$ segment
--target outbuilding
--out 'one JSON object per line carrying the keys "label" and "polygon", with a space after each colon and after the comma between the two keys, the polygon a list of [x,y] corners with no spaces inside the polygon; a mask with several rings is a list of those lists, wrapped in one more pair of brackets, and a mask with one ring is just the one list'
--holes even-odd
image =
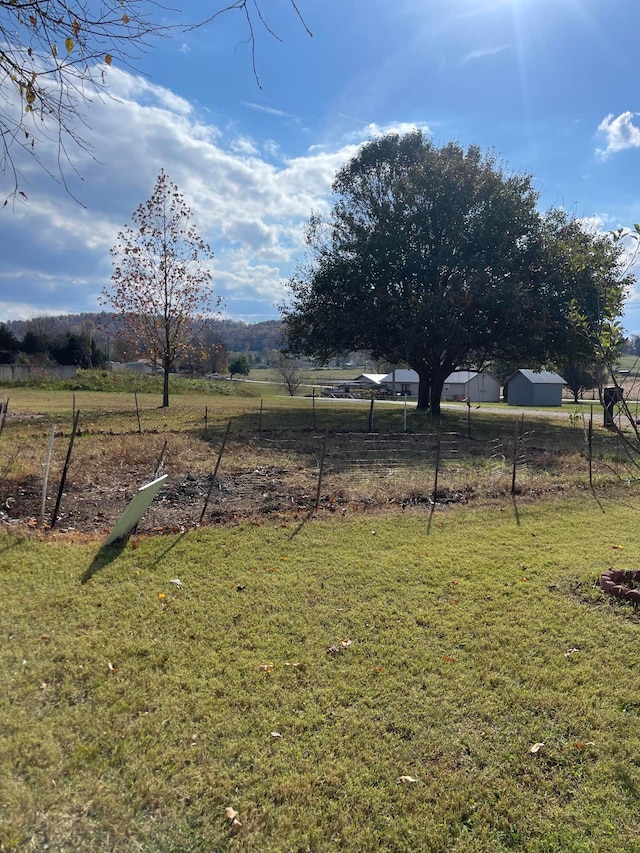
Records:
{"label": "outbuilding", "polygon": [[464,370],[454,372],[448,376],[443,387],[441,399],[445,401],[458,401],[467,400],[471,402],[500,402],[500,385],[497,379],[488,373]]}
{"label": "outbuilding", "polygon": [[[498,380],[488,373],[467,370],[453,372],[448,376],[444,384],[441,399],[445,401],[462,401],[468,398],[470,402],[500,402],[500,386]],[[381,383],[394,395],[418,397],[419,379],[416,371],[409,369],[398,368],[382,378]]]}
{"label": "outbuilding", "polygon": [[559,374],[549,371],[535,371],[531,369],[517,369],[506,379],[504,387],[504,399],[509,405],[520,406],[562,406],[562,392],[567,383]]}

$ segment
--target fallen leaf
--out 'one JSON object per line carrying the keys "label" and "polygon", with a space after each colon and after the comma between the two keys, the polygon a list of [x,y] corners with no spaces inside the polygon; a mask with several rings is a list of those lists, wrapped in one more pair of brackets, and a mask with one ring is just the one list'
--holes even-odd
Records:
{"label": "fallen leaf", "polygon": [[570,648],[564,652],[564,656],[567,657],[572,655],[580,651],[578,648]]}
{"label": "fallen leaf", "polygon": [[612,549],[617,550],[623,550],[623,546],[621,545],[614,545],[613,544]]}
{"label": "fallen leaf", "polygon": [[583,750],[588,746],[595,746],[595,742],[591,741],[585,742],[579,741],[574,744],[575,748],[579,750]]}
{"label": "fallen leaf", "polygon": [[183,585],[182,581],[178,578],[174,578],[169,581],[170,584],[175,585],[178,589],[182,589]]}
{"label": "fallen leaf", "polygon": [[373,672],[378,673],[382,673],[385,671],[384,667],[380,666],[377,666],[373,668]]}
{"label": "fallen leaf", "polygon": [[351,645],[352,641],[348,638],[344,638],[341,643],[342,648],[346,648]]}
{"label": "fallen leaf", "polygon": [[281,738],[282,736],[279,732],[275,731],[271,731],[270,734],[272,738]]}
{"label": "fallen leaf", "polygon": [[410,783],[414,783],[418,782],[418,779],[408,775],[401,775],[397,780],[397,784]]}
{"label": "fallen leaf", "polygon": [[165,598],[166,598],[166,594],[164,593],[158,593],[158,598],[161,600]]}
{"label": "fallen leaf", "polygon": [[232,821],[236,819],[240,813],[237,811],[232,807],[226,807],[225,810],[225,814],[227,818],[227,819]]}
{"label": "fallen leaf", "polygon": [[263,664],[259,666],[260,669],[264,671],[269,673],[273,671],[274,667],[274,663],[270,663],[268,664]]}
{"label": "fallen leaf", "polygon": [[545,743],[543,742],[536,742],[531,746],[529,750],[531,754],[535,754],[539,752],[545,745]]}
{"label": "fallen leaf", "polygon": [[110,662],[108,662],[108,670],[114,674],[118,672],[119,668],[115,666]]}
{"label": "fallen leaf", "polygon": [[455,662],[455,658],[449,655],[444,655],[443,658],[444,661],[449,662]]}
{"label": "fallen leaf", "polygon": [[327,648],[326,653],[329,654],[339,654],[340,652],[340,648],[336,645],[331,645],[331,646]]}

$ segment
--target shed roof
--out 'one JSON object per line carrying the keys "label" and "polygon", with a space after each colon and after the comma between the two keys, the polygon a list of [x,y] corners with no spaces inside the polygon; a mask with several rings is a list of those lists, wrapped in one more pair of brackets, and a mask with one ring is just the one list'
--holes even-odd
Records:
{"label": "shed roof", "polygon": [[478,375],[477,371],[464,370],[462,371],[458,371],[451,373],[444,382],[452,384],[465,384]]}
{"label": "shed roof", "polygon": [[533,384],[567,385],[566,381],[557,373],[550,371],[535,371],[531,369],[519,369],[506,381],[509,381],[518,373],[524,376],[527,380]]}
{"label": "shed roof", "polygon": [[371,382],[375,384],[380,384],[385,378],[387,374],[375,373],[363,373],[358,376],[354,381],[358,381],[365,380]]}
{"label": "shed roof", "polygon": [[392,371],[384,376],[381,381],[387,383],[394,382],[394,372],[395,374],[395,383],[419,383],[419,376],[415,370],[399,368],[394,371]]}

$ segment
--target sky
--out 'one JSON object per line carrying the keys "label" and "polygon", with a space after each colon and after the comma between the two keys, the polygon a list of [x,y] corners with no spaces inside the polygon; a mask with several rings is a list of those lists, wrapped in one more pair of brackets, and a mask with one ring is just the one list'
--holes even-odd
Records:
{"label": "sky", "polygon": [[[639,0],[366,0],[296,0],[311,37],[288,0],[261,0],[263,16],[278,40],[254,20],[256,80],[245,18],[233,10],[194,30],[176,26],[127,66],[116,60],[103,68],[107,91],[83,107],[88,126],[79,131],[92,151],[70,146],[65,188],[18,152],[14,155],[24,193],[0,209],[0,321],[101,310],[100,291],[109,287],[112,268],[110,248],[138,205],[149,198],[160,168],[178,185],[192,211],[193,223],[214,251],[213,286],[224,317],[251,322],[274,319],[287,295],[287,282],[304,256],[304,227],[311,214],[330,211],[332,178],[364,142],[382,133],[420,128],[438,146],[452,140],[494,150],[507,169],[532,174],[542,210],[556,205],[606,231],[640,222],[640,98],[637,39],[640,28]],[[186,0],[181,12],[157,12],[171,25],[201,21],[217,7],[217,0]],[[640,335],[640,287],[628,299],[624,322],[627,332]],[[56,147],[40,142],[39,157],[55,171]],[[0,201],[11,189],[11,174],[0,175]]]}

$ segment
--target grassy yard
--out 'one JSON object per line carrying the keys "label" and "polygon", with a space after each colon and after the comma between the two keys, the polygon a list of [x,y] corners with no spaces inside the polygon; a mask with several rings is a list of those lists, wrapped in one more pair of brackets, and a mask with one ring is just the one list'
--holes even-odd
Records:
{"label": "grassy yard", "polygon": [[640,621],[628,607],[604,601],[593,581],[606,567],[637,567],[637,500],[625,503],[584,501],[547,501],[510,511],[439,510],[427,537],[425,512],[360,517],[357,513],[298,525],[271,522],[129,541],[87,584],[80,580],[97,558],[98,544],[84,540],[43,541],[0,533],[0,569],[3,586],[0,716],[0,850],[5,851],[381,851],[588,853],[640,851],[640,675],[636,658]]}

